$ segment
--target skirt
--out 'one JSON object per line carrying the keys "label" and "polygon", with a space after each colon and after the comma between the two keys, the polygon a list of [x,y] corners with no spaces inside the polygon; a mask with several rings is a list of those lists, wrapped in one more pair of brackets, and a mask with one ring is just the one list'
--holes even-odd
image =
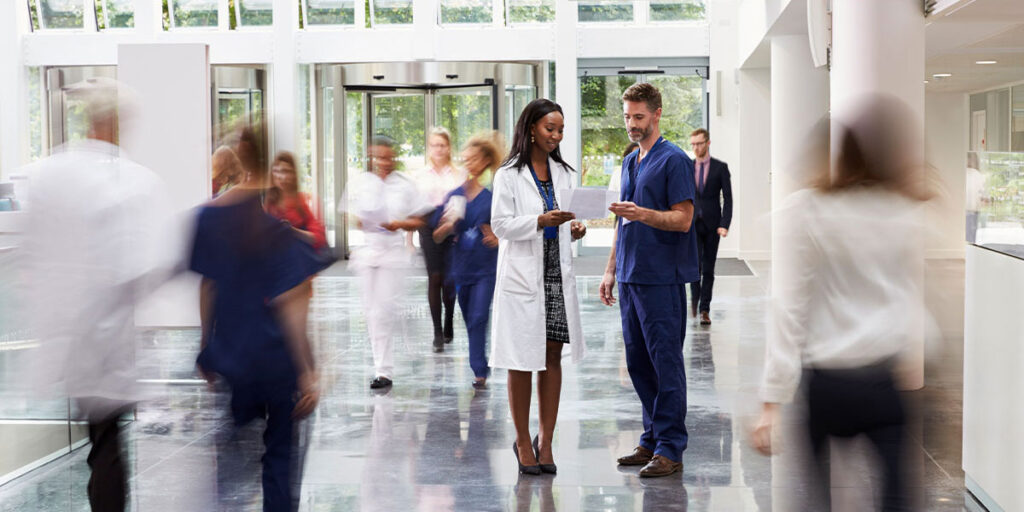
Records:
{"label": "skirt", "polygon": [[568,328],[559,257],[559,244],[558,238],[544,240],[544,276],[545,310],[547,341],[564,343],[568,344],[570,340]]}

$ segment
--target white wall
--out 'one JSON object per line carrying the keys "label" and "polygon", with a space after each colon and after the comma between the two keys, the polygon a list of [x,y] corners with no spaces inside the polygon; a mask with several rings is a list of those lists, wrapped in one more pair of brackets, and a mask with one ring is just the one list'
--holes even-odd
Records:
{"label": "white wall", "polygon": [[771,70],[766,68],[739,70],[739,142],[742,148],[738,162],[739,172],[734,174],[735,188],[739,189],[743,204],[734,222],[738,223],[743,236],[739,240],[739,254],[740,259],[759,260],[770,260],[771,244],[771,185],[770,181],[771,147]]}
{"label": "white wall", "polygon": [[738,257],[741,237],[746,236],[739,221],[740,215],[745,206],[739,176],[743,171],[739,158],[742,146],[740,136],[738,93],[737,29],[736,16],[737,0],[721,0],[709,3],[710,43],[710,74],[707,86],[709,93],[709,128],[712,138],[711,155],[729,164],[732,177],[733,203],[733,219],[728,236],[720,241],[718,257]]}
{"label": "white wall", "polygon": [[968,149],[969,115],[966,95],[957,93],[933,93],[925,95],[925,158],[933,177],[933,183],[940,193],[928,208],[928,225],[934,227],[927,240],[927,255],[932,258],[964,258],[965,238],[965,185],[966,153]]}
{"label": "white wall", "polygon": [[[181,215],[180,232],[166,234],[177,239],[171,244],[180,248],[180,258],[185,258],[191,222],[190,210],[210,197],[211,128],[209,59],[207,46],[200,44],[146,44],[121,46],[118,58],[118,80],[137,94],[134,114],[120,120],[120,145],[132,160],[150,169],[163,179],[172,208]],[[198,326],[198,278],[193,275],[183,275],[159,290],[141,305],[136,314],[136,324],[150,326]]]}

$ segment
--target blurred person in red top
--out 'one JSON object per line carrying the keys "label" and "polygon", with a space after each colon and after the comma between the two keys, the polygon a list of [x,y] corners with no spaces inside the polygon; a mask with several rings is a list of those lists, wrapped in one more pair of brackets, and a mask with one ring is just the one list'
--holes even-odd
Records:
{"label": "blurred person in red top", "polygon": [[309,207],[309,198],[298,190],[298,181],[294,156],[289,152],[280,152],[275,157],[271,167],[272,181],[272,187],[266,196],[265,209],[270,215],[288,222],[299,236],[303,240],[319,250],[327,246],[324,225],[313,213]]}

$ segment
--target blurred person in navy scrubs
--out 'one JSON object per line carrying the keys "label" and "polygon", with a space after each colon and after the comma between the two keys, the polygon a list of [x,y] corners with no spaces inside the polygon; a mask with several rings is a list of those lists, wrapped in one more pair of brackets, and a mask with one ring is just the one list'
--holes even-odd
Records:
{"label": "blurred person in navy scrubs", "polygon": [[686,284],[698,280],[696,240],[691,231],[695,196],[693,162],[679,147],[661,137],[659,127],[662,105],[660,92],[649,83],[638,83],[628,88],[622,96],[626,127],[630,139],[641,145],[623,161],[621,200],[609,208],[618,218],[615,240],[600,288],[600,301],[609,306],[615,303],[614,286],[619,281],[620,305],[628,371],[643,406],[644,431],[634,452],[618,459],[619,465],[642,466],[640,477],[666,476],[682,470],[682,455],[687,446],[688,434],[685,426],[686,406],[686,382],[682,348],[685,331]]}
{"label": "blurred person in navy scrubs", "polygon": [[825,124],[808,138],[817,152],[808,161],[814,177],[809,188],[797,191],[784,200],[774,221],[782,248],[773,265],[772,321],[769,327],[761,391],[763,412],[752,434],[752,444],[766,456],[775,453],[771,432],[779,422],[780,406],[793,400],[799,388],[804,388],[810,446],[817,462],[815,489],[828,500],[830,484],[828,453],[829,438],[865,435],[878,454],[884,480],[880,505],[867,498],[868,508],[892,511],[913,509],[906,461],[906,406],[897,387],[896,371],[902,358],[912,353],[913,341],[927,318],[923,300],[924,228],[921,215],[923,201],[931,196],[926,187],[923,161],[912,150],[921,133],[908,106],[894,97],[866,97],[850,120],[844,120],[834,172],[830,172],[829,137]]}
{"label": "blurred person in navy scrubs", "polygon": [[203,276],[200,292],[202,330],[198,369],[211,384],[219,374],[231,388],[231,414],[237,427],[256,419],[265,419],[262,485],[265,511],[291,511],[297,508],[297,476],[301,468],[294,433],[296,421],[311,413],[319,401],[318,376],[305,325],[309,297],[304,282],[324,267],[312,246],[297,236],[293,229],[264,211],[261,196],[268,185],[267,174],[257,155],[238,156],[253,163],[244,182],[213,199],[199,210],[194,234],[190,268]]}
{"label": "blurred person in navy scrubs", "polygon": [[440,243],[449,238],[455,238],[452,249],[451,266],[447,273],[457,289],[458,300],[466,325],[469,341],[470,363],[475,376],[474,388],[485,389],[489,371],[486,351],[487,329],[494,289],[497,258],[498,239],[490,228],[492,193],[480,183],[481,175],[488,169],[496,168],[504,158],[493,136],[478,135],[470,139],[465,145],[462,156],[469,178],[465,183],[448,194],[443,203],[446,207],[435,212],[433,237],[436,242]]}
{"label": "blurred person in navy scrubs", "polygon": [[118,146],[118,122],[134,112],[134,93],[111,79],[97,78],[71,85],[66,94],[83,105],[88,124],[86,139],[56,147],[51,156],[24,169],[30,186],[25,241],[20,249],[25,263],[27,317],[31,318],[39,346],[28,353],[26,384],[41,396],[67,396],[73,398],[76,410],[72,418],[87,421],[91,446],[87,461],[91,471],[88,487],[89,506],[94,511],[125,511],[128,491],[126,463],[122,457],[122,435],[119,419],[144,397],[137,382],[134,312],[139,301],[170,277],[176,251],[166,243],[171,219],[162,181],[155,173],[130,160]]}

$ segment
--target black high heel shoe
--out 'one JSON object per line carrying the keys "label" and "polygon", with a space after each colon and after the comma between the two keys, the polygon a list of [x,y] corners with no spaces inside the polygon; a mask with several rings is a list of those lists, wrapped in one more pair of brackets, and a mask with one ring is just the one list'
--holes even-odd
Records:
{"label": "black high heel shoe", "polygon": [[519,455],[516,442],[513,442],[512,448],[516,458],[520,473],[524,474],[533,475],[539,475],[542,471],[540,465],[524,466],[520,461]]}
{"label": "black high heel shoe", "polygon": [[549,464],[545,464],[539,463],[540,458],[539,441],[539,436],[535,436],[533,440],[533,446],[536,458],[538,462],[538,466],[541,472],[551,474],[557,474],[557,467],[555,463]]}

